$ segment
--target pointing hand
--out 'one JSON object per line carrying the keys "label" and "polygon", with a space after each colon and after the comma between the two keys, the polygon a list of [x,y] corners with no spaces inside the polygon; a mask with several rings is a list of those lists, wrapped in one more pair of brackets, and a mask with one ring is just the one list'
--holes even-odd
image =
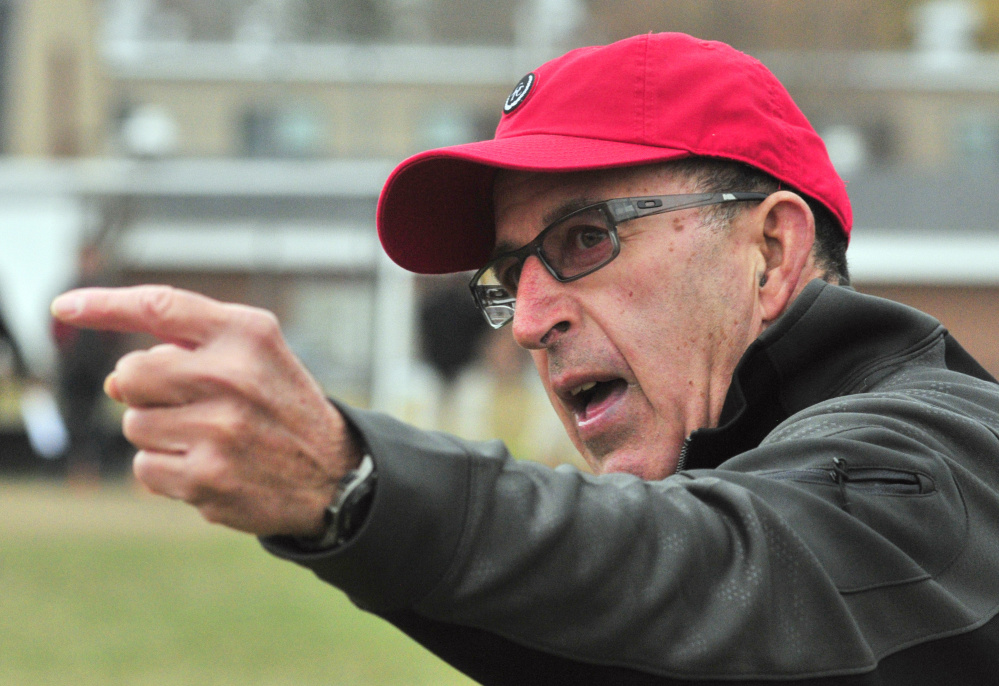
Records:
{"label": "pointing hand", "polygon": [[141,286],[121,289],[93,288],[70,291],[53,301],[52,314],[68,324],[81,327],[152,334],[164,343],[123,356],[105,383],[107,395],[128,406],[123,418],[123,434],[139,449],[134,461],[135,476],[152,491],[191,503],[210,521],[255,534],[316,535],[322,530],[324,509],[331,501],[340,478],[360,462],[361,452],[341,414],[326,399],[320,387],[286,345],[275,316],[266,310],[219,302],[197,294],[164,286]]}

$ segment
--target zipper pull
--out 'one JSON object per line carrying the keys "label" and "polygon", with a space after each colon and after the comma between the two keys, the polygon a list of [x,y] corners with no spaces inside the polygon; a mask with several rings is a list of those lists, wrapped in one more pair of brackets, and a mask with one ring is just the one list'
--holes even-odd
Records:
{"label": "zipper pull", "polygon": [[850,503],[847,495],[846,484],[849,480],[848,463],[843,458],[835,457],[833,460],[834,469],[831,475],[834,481],[838,484],[842,501],[842,509],[849,513],[850,511]]}

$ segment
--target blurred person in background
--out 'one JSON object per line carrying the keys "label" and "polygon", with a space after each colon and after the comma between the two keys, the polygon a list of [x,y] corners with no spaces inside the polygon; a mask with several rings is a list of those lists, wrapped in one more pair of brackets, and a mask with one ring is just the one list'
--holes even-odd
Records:
{"label": "blurred person in background", "polygon": [[126,405],[124,432],[138,448],[134,473],[153,491],[194,504],[208,520],[260,535],[269,551],[305,566],[475,679],[487,684],[614,683],[995,684],[999,658],[999,385],[929,315],[850,290],[845,252],[853,219],[846,191],[814,129],[763,64],[727,46],[678,34],[648,34],[601,47],[574,50],[525,76],[506,100],[495,139],[415,155],[398,166],[383,190],[377,217],[382,244],[393,259],[416,272],[477,271],[471,285],[479,307],[494,328],[509,324],[515,340],[528,351],[568,434],[595,474],[514,461],[500,443],[475,443],[413,429],[385,416],[329,403],[284,343],[271,314],[161,287],[72,291],[53,302],[55,314],[69,324],[155,334],[165,344],[125,356],[105,383],[108,394]]}
{"label": "blurred person in background", "polygon": [[567,441],[564,430],[557,416],[552,412],[548,398],[528,355],[506,331],[488,333],[478,342],[476,360],[464,370],[455,381],[452,401],[456,411],[450,430],[462,437],[477,440],[501,439],[511,454],[517,457],[539,461],[553,467],[566,462],[586,468],[571,442]]}
{"label": "blurred person in background", "polygon": [[455,398],[456,385],[469,366],[475,363],[483,336],[489,327],[468,297],[467,280],[458,275],[450,275],[429,283],[419,306],[419,336],[421,356],[429,375],[428,383],[418,384],[417,394],[425,395],[421,404],[426,405],[428,420],[426,425],[452,432],[468,408],[462,408]]}
{"label": "blurred person in background", "polygon": [[[75,484],[95,484],[102,475],[102,462],[110,447],[110,438],[104,424],[102,411],[104,400],[103,383],[121,353],[121,337],[117,332],[76,328],[53,317],[52,332],[58,356],[58,382],[57,387],[59,404],[68,435],[67,458],[67,477]],[[98,245],[89,243],[80,248],[78,259],[78,272],[75,288],[107,287],[112,284],[103,255]]]}
{"label": "blurred person in background", "polygon": [[4,380],[19,379],[25,378],[28,373],[20,348],[13,334],[6,323],[6,319],[0,308],[0,379]]}
{"label": "blurred person in background", "polygon": [[529,356],[506,331],[496,332],[491,329],[469,295],[467,274],[456,274],[430,281],[419,310],[421,350],[428,374],[416,374],[412,388],[407,407],[427,408],[414,423],[429,428],[447,431],[472,440],[501,439],[511,453],[519,458],[541,461],[552,466],[566,462],[580,462],[573,446],[566,439],[560,423],[549,407],[547,397],[534,369],[529,369]]}

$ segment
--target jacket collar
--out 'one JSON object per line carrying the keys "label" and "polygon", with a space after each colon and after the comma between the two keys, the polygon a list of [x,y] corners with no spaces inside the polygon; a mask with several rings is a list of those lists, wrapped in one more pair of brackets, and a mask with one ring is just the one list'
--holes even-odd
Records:
{"label": "jacket collar", "polygon": [[[691,434],[685,447],[684,469],[713,468],[735,455],[755,447],[780,423],[795,413],[822,401],[862,390],[891,372],[906,356],[946,336],[945,328],[932,317],[906,306],[815,280],[808,285],[783,315],[751,344],[735,370],[717,428],[700,429]],[[992,378],[961,350],[963,364],[981,378]]]}

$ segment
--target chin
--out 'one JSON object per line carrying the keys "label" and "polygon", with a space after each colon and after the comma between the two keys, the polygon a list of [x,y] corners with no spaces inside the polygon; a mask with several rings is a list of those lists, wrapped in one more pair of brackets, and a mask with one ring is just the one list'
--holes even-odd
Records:
{"label": "chin", "polygon": [[599,458],[593,459],[588,456],[588,460],[597,474],[628,473],[647,481],[660,480],[672,474],[675,470],[676,460],[658,454],[654,460],[649,459],[650,451],[642,450],[634,451],[623,450],[614,452]]}

